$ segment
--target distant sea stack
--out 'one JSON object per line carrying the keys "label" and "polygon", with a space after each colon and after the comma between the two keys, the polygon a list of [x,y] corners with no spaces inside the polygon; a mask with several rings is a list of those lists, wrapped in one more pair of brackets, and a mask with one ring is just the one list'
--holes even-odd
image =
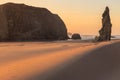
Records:
{"label": "distant sea stack", "polygon": [[56,14],[51,13],[50,11],[45,8],[40,8],[36,7],[28,6],[24,4],[7,3],[6,4],[0,5],[0,41],[31,41],[48,40],[64,40],[68,38],[66,26],[65,25],[61,18]]}
{"label": "distant sea stack", "polygon": [[77,39],[81,39],[81,38],[80,34],[76,33],[75,32],[72,36],[72,39],[76,40]]}
{"label": "distant sea stack", "polygon": [[109,12],[109,7],[106,7],[106,8],[102,16],[103,17],[102,20],[102,27],[99,32],[100,36],[98,37],[98,41],[107,41],[111,40],[111,30],[112,26],[110,17]]}

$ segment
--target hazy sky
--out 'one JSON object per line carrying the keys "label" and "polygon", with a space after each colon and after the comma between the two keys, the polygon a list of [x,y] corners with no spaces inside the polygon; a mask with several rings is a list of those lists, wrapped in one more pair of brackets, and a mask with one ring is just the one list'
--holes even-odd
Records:
{"label": "hazy sky", "polygon": [[101,27],[101,18],[102,18],[101,16],[106,6],[109,6],[110,10],[111,17],[113,26],[112,30],[113,28],[112,34],[120,34],[120,21],[119,23],[120,19],[120,0],[0,0],[1,5],[3,3],[10,2],[23,3],[35,6],[43,7],[48,8],[51,12],[56,13],[63,19],[67,27],[69,33],[70,32],[75,33],[79,33],[83,35],[86,34],[98,34],[98,32]]}

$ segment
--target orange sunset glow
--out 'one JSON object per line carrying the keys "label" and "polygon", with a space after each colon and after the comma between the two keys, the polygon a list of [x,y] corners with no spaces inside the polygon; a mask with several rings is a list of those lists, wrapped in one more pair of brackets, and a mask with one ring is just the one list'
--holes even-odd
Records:
{"label": "orange sunset glow", "polygon": [[112,21],[113,27],[112,34],[115,35],[119,35],[120,33],[120,22],[119,24],[120,18],[120,11],[119,4],[118,4],[120,1],[118,0],[113,0],[115,1],[109,0],[91,0],[93,1],[87,0],[73,0],[75,1],[71,0],[67,1],[68,0],[51,0],[53,1],[49,0],[29,0],[31,1],[27,0],[0,0],[1,4],[4,3],[9,2],[24,3],[30,5],[36,6],[43,7],[47,8],[54,13],[56,13],[61,16],[61,17],[64,21],[68,29],[68,32],[74,33],[76,32],[81,34],[82,35],[98,35],[98,32],[101,27],[101,20],[103,11],[106,6],[109,6],[110,10],[110,13]]}

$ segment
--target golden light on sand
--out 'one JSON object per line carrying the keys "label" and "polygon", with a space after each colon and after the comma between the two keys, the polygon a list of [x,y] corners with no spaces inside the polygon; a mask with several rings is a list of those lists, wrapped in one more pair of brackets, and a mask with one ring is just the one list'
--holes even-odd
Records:
{"label": "golden light on sand", "polygon": [[69,61],[74,60],[79,54],[79,56],[88,51],[97,47],[99,47],[107,44],[111,44],[113,42],[105,42],[100,44],[92,43],[73,43],[63,42],[57,43],[59,42],[56,42],[52,43],[1,43],[0,46],[4,46],[0,48],[0,61],[3,61],[1,62],[0,63],[0,71],[1,71],[0,75],[0,79],[3,80],[13,80],[14,77],[14,80],[24,80],[33,76],[37,74],[41,75],[42,74],[45,72],[59,67],[64,65],[60,65],[66,63],[66,62],[69,63]]}

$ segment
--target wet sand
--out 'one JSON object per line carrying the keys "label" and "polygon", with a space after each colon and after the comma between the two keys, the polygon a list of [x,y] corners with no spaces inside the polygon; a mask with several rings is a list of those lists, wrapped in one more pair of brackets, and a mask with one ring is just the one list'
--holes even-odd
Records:
{"label": "wet sand", "polygon": [[[56,42],[28,42],[4,43],[0,43],[0,80],[78,80],[82,79],[83,80],[87,80],[91,78],[91,80],[107,80],[105,74],[105,79],[101,79],[104,77],[104,73],[107,72],[106,70],[110,71],[110,76],[111,74],[111,69],[113,69],[113,68],[118,70],[116,67],[119,61],[118,57],[113,57],[109,56],[109,53],[104,54],[105,52],[103,51],[107,51],[110,50],[110,52],[116,51],[117,48],[118,52],[118,53],[117,53],[113,55],[112,53],[110,54],[114,56],[118,55],[120,58],[119,54],[119,47],[120,43],[114,44],[112,44],[120,41],[116,41],[97,43],[88,42],[70,41],[58,41]],[[113,58],[118,60],[118,62],[112,60],[114,59]],[[112,49],[110,44],[114,45],[113,46]],[[102,76],[101,74],[103,73],[103,77],[100,76]],[[104,45],[108,45],[108,47],[107,47]],[[104,49],[103,45],[104,46],[106,47]],[[108,63],[109,62],[108,66],[106,63]],[[108,61],[111,60],[110,62]],[[94,79],[93,77],[94,74]]]}

